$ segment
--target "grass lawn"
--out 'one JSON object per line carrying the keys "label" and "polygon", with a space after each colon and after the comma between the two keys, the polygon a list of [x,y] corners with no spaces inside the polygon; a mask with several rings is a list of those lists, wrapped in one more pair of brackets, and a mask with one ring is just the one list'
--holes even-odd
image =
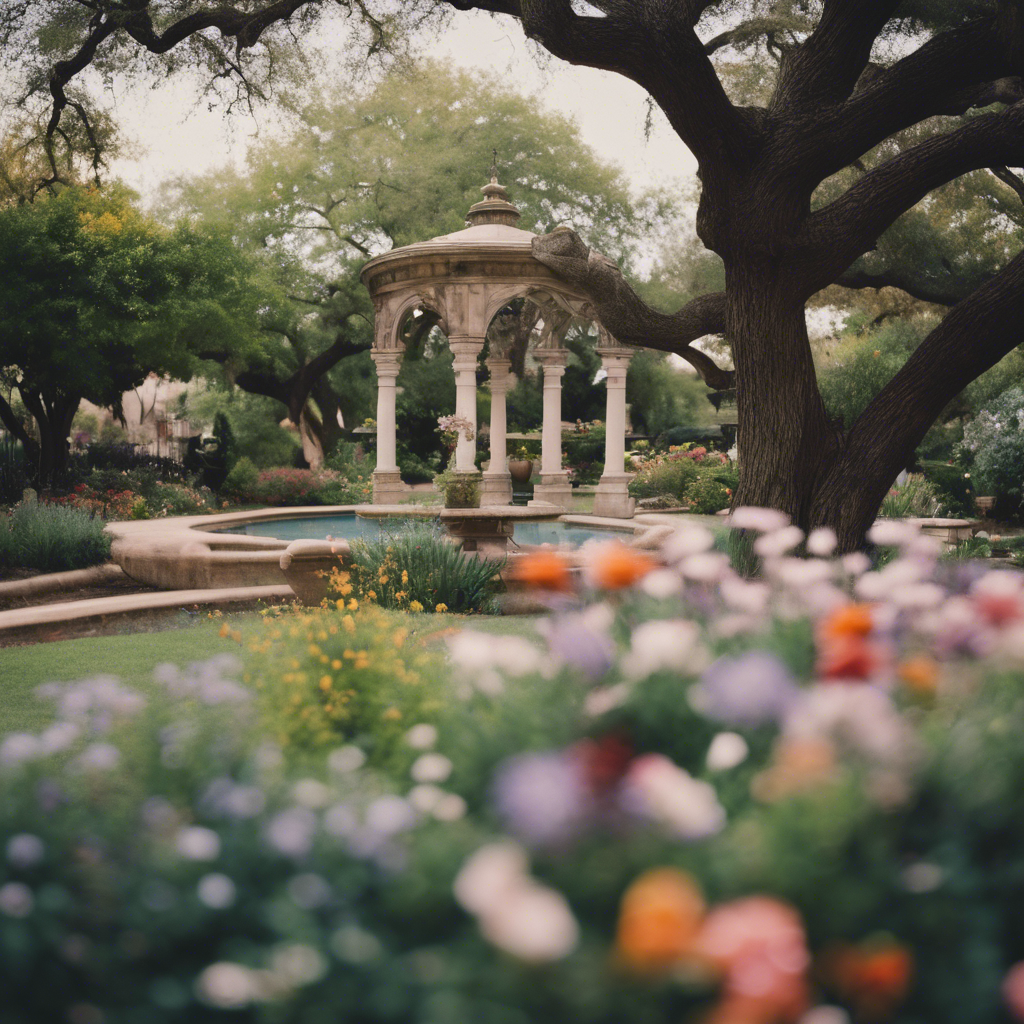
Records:
{"label": "grass lawn", "polygon": [[[259,616],[255,613],[244,613],[205,621],[186,627],[155,632],[84,638],[0,649],[0,733],[37,729],[51,719],[50,702],[38,699],[34,689],[44,682],[65,682],[102,674],[117,676],[124,683],[145,689],[152,685],[152,671],[157,664],[168,662],[182,666],[223,653],[249,654],[235,640],[219,635],[224,624],[242,633],[243,641],[258,628]],[[395,620],[431,642],[440,642],[446,633],[467,626],[496,634],[535,635],[534,619],[510,616],[410,615],[395,611]]]}

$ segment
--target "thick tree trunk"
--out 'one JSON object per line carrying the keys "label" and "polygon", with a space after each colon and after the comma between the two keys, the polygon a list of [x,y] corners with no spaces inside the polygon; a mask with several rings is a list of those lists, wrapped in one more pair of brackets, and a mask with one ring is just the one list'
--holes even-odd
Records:
{"label": "thick tree trunk", "polygon": [[809,526],[817,486],[826,465],[839,446],[839,431],[829,423],[818,389],[807,333],[803,302],[793,296],[794,289],[777,267],[768,262],[731,268],[727,275],[727,320],[736,371],[740,479],[735,504],[769,507],[785,511],[803,528]]}
{"label": "thick tree trunk", "polygon": [[76,396],[59,395],[49,398],[29,388],[21,387],[19,390],[26,407],[35,420],[39,433],[39,442],[35,483],[38,488],[45,489],[55,485],[67,468],[69,450],[68,437],[73,419],[82,399]]}

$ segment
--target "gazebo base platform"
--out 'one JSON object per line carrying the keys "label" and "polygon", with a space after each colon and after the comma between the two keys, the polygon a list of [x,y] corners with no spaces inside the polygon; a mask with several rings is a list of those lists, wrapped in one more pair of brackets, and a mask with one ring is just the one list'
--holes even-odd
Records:
{"label": "gazebo base platform", "polygon": [[540,482],[534,486],[534,498],[528,504],[530,508],[539,508],[545,506],[551,506],[566,511],[572,509],[572,489],[567,476],[564,472],[551,474],[541,473]]}

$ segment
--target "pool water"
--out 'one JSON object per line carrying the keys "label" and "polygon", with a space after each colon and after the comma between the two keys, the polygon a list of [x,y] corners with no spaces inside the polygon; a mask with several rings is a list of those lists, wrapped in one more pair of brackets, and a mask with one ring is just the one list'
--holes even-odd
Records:
{"label": "pool water", "polygon": [[[414,523],[435,524],[439,520],[432,519],[392,517],[381,519],[365,517],[351,513],[342,515],[288,518],[247,523],[217,531],[227,533],[272,537],[289,542],[301,539],[377,539],[383,534],[399,531]],[[545,544],[579,546],[592,538],[608,538],[613,532],[606,529],[585,527],[558,521],[526,520],[515,522],[513,539],[517,544],[534,545]]]}

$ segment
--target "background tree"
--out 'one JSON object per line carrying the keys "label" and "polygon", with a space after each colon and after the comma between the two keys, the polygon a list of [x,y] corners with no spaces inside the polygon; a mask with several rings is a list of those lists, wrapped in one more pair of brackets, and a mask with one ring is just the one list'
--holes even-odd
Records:
{"label": "background tree", "polygon": [[35,437],[0,395],[0,423],[24,444],[36,464],[38,485],[47,486],[66,464],[71,423],[83,397],[120,414],[121,396],[153,371],[187,381],[199,365],[198,352],[214,340],[242,356],[258,337],[259,297],[248,275],[250,264],[225,236],[182,226],[170,232],[139,214],[126,190],[77,186],[64,189],[59,195],[0,210],[0,366],[5,387],[16,388],[35,425]]}
{"label": "background tree", "polygon": [[[589,294],[601,320],[620,341],[675,351],[689,359],[712,385],[735,381],[743,461],[736,501],[783,508],[803,526],[832,525],[844,550],[860,543],[890,482],[950,399],[1017,345],[1024,322],[1024,256],[1014,250],[991,278],[960,299],[848,430],[829,417],[818,388],[805,315],[806,302],[839,279],[900,218],[937,189],[983,168],[1005,169],[1024,165],[1024,21],[1019,0],[711,0],[447,0],[432,7],[487,10],[519,21],[528,36],[561,60],[615,71],[641,84],[698,161],[702,188],[696,224],[701,243],[724,259],[726,289],[697,297],[672,315],[644,304],[618,271],[569,230],[556,231],[535,245],[537,257]],[[168,54],[175,46],[209,46],[223,63],[232,51],[238,58],[230,74],[244,78],[263,34],[323,13],[318,0],[256,0],[242,8],[193,0],[184,6],[165,0],[140,0],[127,11],[113,0],[65,1],[51,6],[65,18],[61,47],[33,45],[39,26],[28,4],[10,4],[0,42],[23,47],[21,61],[51,87],[55,123],[67,111],[67,86],[83,68],[118,52]],[[907,139],[831,197],[826,184],[888,141],[921,125],[938,130],[922,140]],[[719,332],[728,336],[736,375],[690,345],[698,337]],[[759,81],[764,103],[736,103],[726,87],[743,78]],[[777,56],[775,68],[751,60],[758,47]],[[404,15],[423,8],[411,2],[398,8]],[[211,43],[207,29],[220,29],[221,41]]]}
{"label": "background tree", "polygon": [[[503,157],[503,177],[523,215],[522,227],[544,232],[569,219],[630,267],[645,235],[672,208],[668,197],[651,192],[634,198],[619,172],[601,164],[584,145],[575,126],[560,116],[538,113],[532,100],[488,77],[450,72],[433,63],[387,78],[368,95],[353,99],[332,91],[297,110],[297,127],[283,138],[251,149],[244,173],[222,170],[195,179],[179,180],[166,190],[167,216],[185,215],[230,233],[241,246],[260,252],[278,291],[265,320],[270,333],[264,345],[241,367],[229,352],[206,352],[211,358],[230,361],[231,380],[245,390],[277,399],[322,453],[330,450],[339,435],[338,412],[350,428],[374,412],[361,383],[374,373],[367,353],[372,341],[372,308],[357,275],[367,258],[395,247],[463,228],[466,210],[478,200],[495,147]],[[406,326],[406,366],[399,384],[407,388],[435,320],[420,315]],[[535,305],[516,306],[512,350],[514,369],[523,374],[526,344],[540,317]]]}

